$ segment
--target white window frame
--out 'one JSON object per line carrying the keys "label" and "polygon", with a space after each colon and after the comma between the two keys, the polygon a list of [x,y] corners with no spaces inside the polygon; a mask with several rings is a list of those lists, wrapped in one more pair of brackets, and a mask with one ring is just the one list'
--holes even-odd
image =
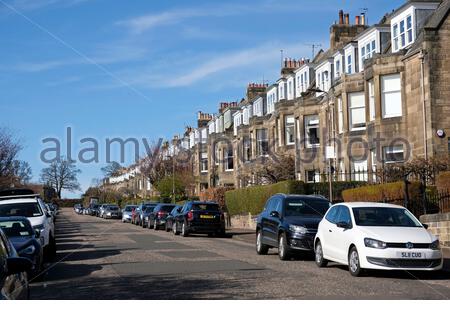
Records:
{"label": "white window frame", "polygon": [[[258,157],[268,157],[269,151],[269,139],[268,135],[269,135],[268,129],[257,129],[256,132],[257,147],[256,150]],[[264,135],[262,135],[262,132],[264,132]],[[266,147],[263,146],[265,145]]]}
{"label": "white window frame", "polygon": [[[391,146],[383,147],[383,159],[385,164],[399,163],[403,163],[405,160],[405,155],[404,146],[402,145],[393,145],[395,146]],[[402,154],[402,155],[401,159],[395,160],[396,159],[395,155],[400,155],[398,154]],[[388,155],[390,156],[388,161]]]}
{"label": "white window frame", "polygon": [[[224,148],[224,168],[225,172],[230,172],[234,171],[234,154],[232,146],[231,148],[227,147],[228,148]],[[232,162],[232,168],[230,168],[230,158]],[[230,153],[231,150],[231,155]]]}
{"label": "white window frame", "polygon": [[208,156],[207,152],[204,152],[200,153],[200,171],[203,173],[207,173],[208,171]]}
{"label": "white window frame", "polygon": [[337,98],[338,112],[338,118],[337,116],[338,122],[338,133],[341,134],[344,132],[344,114],[343,105],[342,96],[340,96]]}
{"label": "white window frame", "polygon": [[[295,145],[295,119],[294,115],[287,115],[289,116],[285,116],[284,120],[285,130],[285,143],[287,146],[294,145]],[[292,137],[292,140],[288,138]]]}
{"label": "white window frame", "polygon": [[368,163],[367,159],[362,159],[364,160],[353,160],[351,161],[352,169],[352,180],[355,181],[368,181]]}
{"label": "white window frame", "polygon": [[369,108],[369,121],[374,121],[376,116],[375,103],[375,84],[373,79],[368,82]]}
{"label": "white window frame", "polygon": [[[349,125],[349,130],[352,131],[361,131],[366,129],[366,111],[365,102],[364,105],[352,105],[352,97],[356,96],[360,96],[360,100],[365,101],[365,97],[364,92],[352,92],[354,93],[349,93],[347,98],[348,102]],[[356,112],[361,112],[361,110],[363,110],[364,118],[364,122],[361,122],[353,123],[354,119],[353,112],[358,113]],[[355,126],[358,125],[360,126]]]}
{"label": "white window frame", "polygon": [[[398,72],[397,74],[383,75],[380,80],[381,82],[381,94],[382,114],[382,118],[385,119],[397,117],[401,117],[403,114],[403,105],[401,89],[401,76]],[[397,86],[393,88],[385,88],[386,80],[390,80],[389,79],[398,81]],[[387,95],[393,96],[393,94],[399,95],[390,101],[387,99]],[[396,105],[392,105],[398,98],[400,102],[400,106]]]}
{"label": "white window frame", "polygon": [[[304,117],[305,133],[305,144],[306,148],[312,148],[319,147],[320,145],[320,120],[318,115],[310,115]],[[311,139],[310,132],[311,129],[316,129],[318,142],[316,143],[311,143]]]}

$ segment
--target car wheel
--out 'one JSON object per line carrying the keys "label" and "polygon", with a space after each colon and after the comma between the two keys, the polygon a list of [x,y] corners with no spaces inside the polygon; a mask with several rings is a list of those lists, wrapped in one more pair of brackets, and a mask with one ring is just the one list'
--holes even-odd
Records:
{"label": "car wheel", "polygon": [[284,261],[289,260],[290,256],[288,247],[287,242],[286,236],[283,232],[279,237],[278,255],[279,255],[280,260]]}
{"label": "car wheel", "polygon": [[262,241],[262,231],[260,230],[258,230],[256,238],[256,250],[258,255],[267,255],[269,250],[269,248],[268,246],[263,244]]}
{"label": "car wheel", "polygon": [[361,276],[363,272],[363,269],[361,269],[360,264],[360,259],[359,254],[356,248],[357,247],[352,247],[350,250],[348,257],[348,261],[349,271],[352,276],[357,277]]}
{"label": "car wheel", "polygon": [[171,231],[170,230],[168,226],[168,222],[166,220],[165,227],[165,231],[167,232]]}
{"label": "car wheel", "polygon": [[319,268],[323,268],[327,266],[328,262],[323,256],[323,249],[320,241],[317,241],[317,243],[315,247],[315,260],[316,264]]}
{"label": "car wheel", "polygon": [[172,225],[172,231],[174,235],[178,235],[179,233],[178,234],[178,229],[177,222],[174,222]]}
{"label": "car wheel", "polygon": [[154,220],[154,224],[153,224],[155,232],[156,231],[158,230],[158,226],[157,225],[156,220]]}
{"label": "car wheel", "polygon": [[186,228],[186,224],[187,223],[183,222],[181,228],[181,234],[183,237],[187,237],[188,236],[188,232]]}

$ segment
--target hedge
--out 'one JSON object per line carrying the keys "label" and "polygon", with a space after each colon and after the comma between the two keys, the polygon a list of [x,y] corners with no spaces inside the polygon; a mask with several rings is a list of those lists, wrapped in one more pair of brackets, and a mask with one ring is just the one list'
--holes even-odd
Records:
{"label": "hedge", "polygon": [[[350,189],[342,191],[343,200],[347,202],[356,202],[360,201],[369,202],[379,202],[399,200],[404,199],[404,182],[394,182],[385,184],[373,185]],[[421,195],[421,186],[419,182],[411,182],[408,186],[408,191],[410,200],[420,199]]]}
{"label": "hedge", "polygon": [[437,189],[441,192],[450,191],[450,171],[445,171],[447,172],[442,172],[437,176],[436,183]]}
{"label": "hedge", "polygon": [[250,213],[253,215],[259,214],[263,209],[266,202],[271,196],[278,193],[293,194],[305,194],[305,184],[300,181],[285,181],[276,184],[261,186],[257,186],[246,188],[229,191],[225,192],[225,203],[229,214],[234,215],[246,213]]}

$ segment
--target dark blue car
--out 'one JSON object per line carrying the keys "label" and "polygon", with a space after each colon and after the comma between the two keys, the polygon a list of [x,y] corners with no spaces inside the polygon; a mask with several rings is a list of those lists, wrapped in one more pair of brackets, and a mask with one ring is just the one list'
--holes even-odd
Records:
{"label": "dark blue car", "polygon": [[267,254],[270,248],[278,248],[279,256],[281,260],[287,260],[295,252],[312,252],[314,249],[314,238],[317,232],[319,223],[331,205],[327,199],[319,196],[307,196],[278,194],[271,197],[267,202],[263,211],[259,216],[257,220],[256,237],[256,249],[258,254],[262,255]]}
{"label": "dark blue car", "polygon": [[38,276],[42,269],[43,261],[43,252],[42,241],[39,234],[33,229],[28,219],[23,217],[2,217],[0,220],[0,227],[14,247],[20,257],[27,258],[33,262],[33,266],[29,273],[30,280],[35,277]]}

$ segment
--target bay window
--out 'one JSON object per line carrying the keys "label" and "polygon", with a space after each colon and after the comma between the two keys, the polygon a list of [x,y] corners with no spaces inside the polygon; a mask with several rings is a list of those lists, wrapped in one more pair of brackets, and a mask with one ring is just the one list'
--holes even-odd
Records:
{"label": "bay window", "polygon": [[256,129],[257,145],[257,155],[260,156],[267,156],[269,151],[268,131],[267,129],[258,129],[257,131]]}
{"label": "bay window", "polygon": [[317,115],[313,115],[311,116],[305,116],[305,129],[306,147],[309,148],[320,146],[319,123],[319,116]]}
{"label": "bay window", "polygon": [[230,146],[224,149],[224,167],[225,171],[233,171],[234,169],[234,163],[233,150],[231,146]]}
{"label": "bay window", "polygon": [[356,93],[349,93],[348,96],[349,123],[349,130],[353,131],[364,130],[366,126],[366,117],[365,100],[365,96],[364,92],[360,92]]}
{"label": "bay window", "polygon": [[286,116],[285,119],[285,141],[286,145],[294,145],[295,143],[295,120],[294,116]]}
{"label": "bay window", "polygon": [[252,153],[251,146],[251,139],[248,137],[244,137],[243,140],[243,156],[244,162],[250,162],[251,160]]}
{"label": "bay window", "polygon": [[389,118],[398,117],[402,116],[402,109],[401,86],[401,81],[400,74],[395,74],[391,75],[381,76],[382,113],[382,118]]}
{"label": "bay window", "polygon": [[200,168],[202,173],[207,172],[208,172],[208,155],[205,151],[204,153],[201,153],[200,164]]}

